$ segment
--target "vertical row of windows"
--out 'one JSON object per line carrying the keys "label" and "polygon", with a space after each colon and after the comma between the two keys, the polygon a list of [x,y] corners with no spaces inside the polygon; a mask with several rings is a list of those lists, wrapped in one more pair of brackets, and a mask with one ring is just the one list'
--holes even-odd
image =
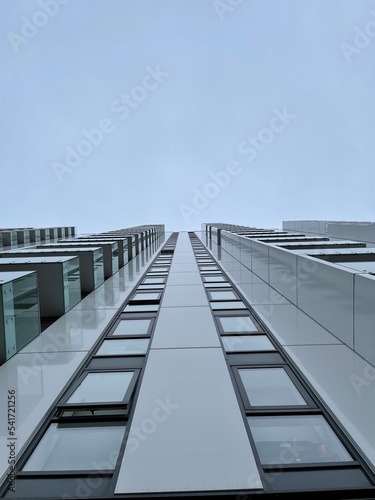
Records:
{"label": "vertical row of windows", "polygon": [[[99,475],[110,480],[116,466],[124,438],[133,401],[149,347],[166,281],[172,260],[176,236],[169,239],[157,256],[137,287],[122,307],[116,319],[102,337],[94,349],[85,367],[70,385],[58,402],[54,410],[37,437],[21,459],[18,466],[17,482],[59,474],[68,477]],[[46,496],[41,488],[40,497]]]}
{"label": "vertical row of windows", "polygon": [[355,487],[372,486],[373,482],[362,469],[355,451],[346,441],[340,431],[320,407],[315,397],[299,377],[288,361],[282,348],[265,328],[240,294],[235,288],[197,236],[190,232],[191,242],[206,292],[239,400],[248,429],[250,439],[262,473],[265,489],[276,490],[288,476],[288,487],[293,489],[291,480],[300,485],[302,474],[308,488],[318,488],[314,474],[318,469],[321,475],[324,466],[330,475],[328,484],[337,486],[340,482],[339,476],[344,472]]}

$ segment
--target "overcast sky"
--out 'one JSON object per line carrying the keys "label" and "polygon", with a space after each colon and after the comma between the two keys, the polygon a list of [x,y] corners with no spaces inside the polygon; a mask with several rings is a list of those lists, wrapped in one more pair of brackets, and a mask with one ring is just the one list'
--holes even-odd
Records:
{"label": "overcast sky", "polygon": [[287,219],[374,220],[375,104],[375,0],[0,0],[1,92],[1,192],[0,227],[76,225],[79,233],[105,231],[142,224],[165,223],[167,230],[198,230],[202,222],[222,222],[277,228]]}

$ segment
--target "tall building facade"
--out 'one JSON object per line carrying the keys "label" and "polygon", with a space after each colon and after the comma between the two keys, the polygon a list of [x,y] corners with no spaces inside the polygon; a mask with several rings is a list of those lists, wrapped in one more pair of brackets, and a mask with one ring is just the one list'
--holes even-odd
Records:
{"label": "tall building facade", "polygon": [[[375,255],[368,243],[291,229],[276,230],[206,222],[199,231],[167,233],[160,224],[74,237],[70,233],[39,245],[18,242],[4,247],[0,255],[0,282],[3,286],[2,364],[0,368],[1,408],[0,498],[26,499],[113,498],[171,498],[219,496],[230,499],[315,497],[326,492],[330,498],[375,498],[375,434],[373,430],[375,399],[374,277],[371,268]],[[44,286],[54,298],[62,287],[61,311],[42,290]],[[53,286],[42,275],[47,270],[57,276]],[[81,291],[77,303],[68,286],[72,284]],[[27,337],[27,324],[34,325],[33,335]],[[58,281],[60,267],[66,269],[63,281]],[[35,316],[40,316],[40,331],[35,330]],[[12,288],[12,311],[8,298]]]}

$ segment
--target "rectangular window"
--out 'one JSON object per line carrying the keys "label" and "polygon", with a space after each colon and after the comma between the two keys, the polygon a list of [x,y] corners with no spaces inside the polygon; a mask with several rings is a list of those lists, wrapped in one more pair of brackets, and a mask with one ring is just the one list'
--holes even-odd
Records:
{"label": "rectangular window", "polygon": [[202,265],[201,267],[200,265],[200,270],[203,271],[213,271],[213,270],[217,271],[220,269],[215,265]]}
{"label": "rectangular window", "polygon": [[205,281],[204,285],[206,289],[215,288],[231,288],[231,284],[227,282],[210,283],[206,283]]}
{"label": "rectangular window", "polygon": [[129,319],[121,320],[120,322],[112,333],[112,335],[119,336],[126,336],[145,335],[149,333],[150,327],[152,321],[151,317],[146,319]]}
{"label": "rectangular window", "polygon": [[203,276],[203,278],[204,282],[209,283],[221,282],[225,282],[227,281],[225,277],[221,275],[215,275],[210,276]]}
{"label": "rectangular window", "polygon": [[164,284],[165,282],[165,278],[163,277],[146,277],[142,283],[147,284]]}
{"label": "rectangular window", "polygon": [[225,333],[234,333],[255,332],[259,332],[255,324],[252,319],[248,316],[227,316],[218,318],[221,326],[222,331]]}
{"label": "rectangular window", "polygon": [[124,399],[131,382],[135,373],[134,371],[128,371],[126,372],[104,372],[88,373],[74,392],[67,401],[66,404],[104,403],[113,402],[121,403]]}
{"label": "rectangular window", "polygon": [[154,312],[158,311],[159,305],[158,303],[156,304],[149,303],[151,304],[129,304],[124,308],[123,312],[127,313],[132,312]]}
{"label": "rectangular window", "polygon": [[52,423],[38,445],[23,469],[25,471],[71,471],[98,470],[98,464],[102,470],[110,470],[114,469],[117,457],[125,431],[125,424],[116,422],[94,423]]}
{"label": "rectangular window", "polygon": [[161,295],[160,292],[138,292],[133,296],[132,296],[130,300],[133,301],[148,301],[159,300]]}
{"label": "rectangular window", "polygon": [[235,335],[233,336],[221,336],[223,343],[226,352],[243,352],[270,351],[274,351],[275,348],[266,335]]}
{"label": "rectangular window", "polygon": [[247,309],[245,305],[242,301],[238,301],[226,302],[222,301],[224,302],[210,302],[211,308],[214,310],[219,310],[223,309],[223,310],[227,309],[228,310],[243,309]]}
{"label": "rectangular window", "polygon": [[352,458],[322,415],[304,415],[292,416],[282,415],[276,416],[248,417],[248,420],[258,453],[262,464],[297,464],[353,461]]}
{"label": "rectangular window", "polygon": [[224,290],[219,290],[217,291],[209,291],[208,293],[210,297],[211,300],[238,300],[238,298],[232,290],[228,290],[222,291]]}
{"label": "rectangular window", "polygon": [[238,371],[248,399],[250,403],[251,407],[258,406],[306,406],[306,402],[284,369],[285,368],[262,368],[240,369]]}
{"label": "rectangular window", "polygon": [[149,339],[119,339],[117,340],[105,340],[100,347],[96,354],[98,356],[102,355],[106,356],[111,355],[130,355],[145,354],[147,350],[149,343]]}

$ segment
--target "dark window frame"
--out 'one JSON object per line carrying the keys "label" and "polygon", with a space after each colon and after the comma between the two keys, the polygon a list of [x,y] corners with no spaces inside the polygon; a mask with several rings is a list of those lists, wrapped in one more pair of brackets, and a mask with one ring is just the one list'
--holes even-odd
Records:
{"label": "dark window frame", "polygon": [[[156,320],[155,316],[141,317],[127,317],[131,315],[128,313],[126,318],[119,318],[116,322],[103,340],[109,337],[118,339],[123,338],[148,338],[151,336]],[[145,320],[151,320],[146,333],[142,334],[136,333],[129,335],[125,335],[119,334],[115,335],[114,333],[121,322],[130,320],[138,321]]]}
{"label": "dark window frame", "polygon": [[227,351],[223,341],[222,342],[223,349],[225,353],[230,355],[234,354],[247,353],[273,353],[278,352],[277,348],[267,334],[263,332],[242,332],[239,334],[226,333],[220,335],[220,338],[229,338],[238,339],[238,337],[247,337],[251,338],[256,337],[265,337],[270,343],[273,349],[248,350],[247,349],[243,350],[239,349],[240,350],[233,350]]}
{"label": "dark window frame", "polygon": [[[242,308],[239,313],[237,310],[225,310],[219,311],[217,310],[213,311],[214,315],[214,319],[216,324],[217,329],[220,335],[224,335],[257,334],[266,334],[265,330],[261,328],[261,326],[256,319],[249,310],[245,312]],[[250,331],[245,330],[240,332],[232,331],[228,332],[224,331],[219,318],[225,318],[227,317],[247,317],[256,325],[254,326],[259,328],[258,330]]]}
{"label": "dark window frame", "polygon": [[[298,410],[298,411],[315,409],[319,408],[314,400],[286,362],[285,363],[275,364],[258,364],[255,366],[242,365],[233,366],[232,369],[243,404],[247,416],[250,416],[250,412],[256,411],[257,412],[276,412],[279,414],[289,413],[291,411]],[[306,405],[278,405],[256,406],[252,406],[248,396],[240,374],[240,370],[274,369],[281,368],[285,370],[291,381],[306,403]],[[270,353],[275,351],[266,351]]]}

